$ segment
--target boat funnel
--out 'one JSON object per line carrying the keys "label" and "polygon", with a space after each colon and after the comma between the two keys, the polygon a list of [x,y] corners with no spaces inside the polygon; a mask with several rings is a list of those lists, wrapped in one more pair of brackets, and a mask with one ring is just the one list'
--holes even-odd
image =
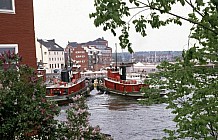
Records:
{"label": "boat funnel", "polygon": [[122,65],[121,67],[120,65],[120,79],[122,80],[126,80],[126,66]]}
{"label": "boat funnel", "polygon": [[61,80],[64,82],[70,82],[69,79],[69,74],[68,70],[62,70],[61,73]]}

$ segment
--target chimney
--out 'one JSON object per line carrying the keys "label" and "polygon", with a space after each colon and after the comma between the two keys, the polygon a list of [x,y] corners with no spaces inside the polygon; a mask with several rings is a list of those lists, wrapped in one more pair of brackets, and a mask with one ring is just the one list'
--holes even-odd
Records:
{"label": "chimney", "polygon": [[47,40],[54,43],[55,43],[55,39],[50,39],[52,40]]}

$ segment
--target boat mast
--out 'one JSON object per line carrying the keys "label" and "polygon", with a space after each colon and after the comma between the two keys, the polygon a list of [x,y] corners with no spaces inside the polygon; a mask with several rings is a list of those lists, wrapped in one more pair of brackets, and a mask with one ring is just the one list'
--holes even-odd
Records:
{"label": "boat mast", "polygon": [[42,61],[41,64],[43,67],[44,68],[43,62],[44,64],[43,59],[43,51],[42,46],[42,42],[40,42],[41,54],[41,58],[42,56],[41,61]]}
{"label": "boat mast", "polygon": [[156,50],[155,53],[155,57],[154,55],[155,59],[155,65],[156,63]]}
{"label": "boat mast", "polygon": [[115,58],[116,56],[115,60],[116,58],[116,62],[115,71],[117,71],[117,43],[115,43],[116,50],[115,54],[116,52]]}
{"label": "boat mast", "polygon": [[69,48],[69,58],[70,68],[71,66],[71,55],[70,46]]}

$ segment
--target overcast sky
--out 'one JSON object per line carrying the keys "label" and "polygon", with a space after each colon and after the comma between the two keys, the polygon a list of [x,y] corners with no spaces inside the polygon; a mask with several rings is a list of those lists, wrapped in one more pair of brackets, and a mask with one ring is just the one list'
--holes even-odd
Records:
{"label": "overcast sky", "polygon": [[[89,13],[94,12],[94,0],[34,0],[34,13],[35,29],[36,37],[40,39],[55,39],[56,43],[65,48],[68,42],[76,42],[80,43],[94,40],[100,37],[104,37],[109,43],[109,47],[112,47],[113,53],[115,50],[115,43],[119,43],[118,36],[116,37],[113,36],[110,31],[106,32],[102,30],[102,27],[96,28],[93,23],[93,19],[89,19]],[[130,32],[132,45],[134,51],[168,51],[182,51],[183,49],[187,49],[188,38],[189,32],[187,23],[186,22],[182,28],[180,26],[174,25],[157,30],[149,29],[148,32],[148,36],[143,38],[138,34],[134,32]],[[118,52],[121,52],[121,49],[118,45]]]}

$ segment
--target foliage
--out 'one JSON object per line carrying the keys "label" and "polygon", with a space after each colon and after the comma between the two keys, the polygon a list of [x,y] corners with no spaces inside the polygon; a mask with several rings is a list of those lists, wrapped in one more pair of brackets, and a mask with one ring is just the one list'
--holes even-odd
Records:
{"label": "foliage", "polygon": [[88,116],[87,107],[84,101],[84,97],[78,96],[73,98],[75,102],[70,106],[73,107],[68,110],[68,122],[64,125],[55,120],[54,116],[59,114],[59,109],[54,103],[47,100],[45,96],[46,91],[44,86],[34,70],[29,67],[25,65],[20,65],[21,57],[17,54],[9,52],[0,54],[0,122],[0,139],[2,140],[37,139],[41,139],[45,140],[62,139],[66,138],[71,139],[83,139],[81,138],[90,139],[107,139],[104,135],[99,132],[100,131],[99,127],[93,128],[88,123]]}
{"label": "foliage", "polygon": [[100,133],[100,129],[99,126],[94,127],[90,126],[88,118],[89,114],[90,115],[87,110],[87,105],[85,104],[85,100],[83,96],[79,95],[78,95],[72,98],[74,102],[69,105],[70,107],[67,111],[67,119],[68,121],[63,123],[59,125],[59,128],[61,132],[59,137],[64,139],[81,140],[95,139],[96,140],[104,140],[109,139],[104,135]]}
{"label": "foliage", "polygon": [[40,80],[36,76],[34,70],[25,65],[20,65],[19,62],[21,57],[19,55],[9,52],[1,54],[0,58],[2,70],[1,68],[0,73],[0,85],[1,83],[0,92],[0,122],[1,126],[0,131],[0,139],[30,139],[32,135],[38,134],[38,137],[50,136],[54,127],[55,122],[52,116],[57,115],[58,111],[55,105],[49,102],[45,98],[45,89],[42,85]]}
{"label": "foliage", "polygon": [[142,89],[145,94],[144,93],[143,99],[140,99],[139,102],[140,104],[147,105],[157,104],[166,103],[167,99],[168,98],[164,97],[165,96],[159,93],[164,92],[156,88],[146,88]]}
{"label": "foliage", "polygon": [[[95,0],[96,11],[90,14],[90,18],[95,18],[94,23],[96,27],[103,25],[103,30],[110,30],[115,36],[116,34],[115,29],[121,29],[120,42],[120,46],[123,48],[127,47],[130,52],[133,52],[129,39],[130,24],[134,25],[136,32],[139,32],[142,36],[146,36],[146,29],[149,27],[158,29],[171,23],[181,25],[184,20],[194,24],[190,30],[190,38],[196,40],[196,42],[192,47],[189,43],[189,49],[183,52],[182,59],[178,59],[176,63],[163,62],[159,67],[160,71],[154,74],[149,82],[150,84],[158,86],[169,91],[168,96],[168,108],[172,108],[176,116],[174,120],[177,124],[177,128],[174,130],[166,130],[170,135],[164,139],[182,139],[186,138],[199,139],[218,139],[218,85],[217,81],[218,75],[218,66],[217,68],[218,57],[218,1],[216,0],[205,1],[201,0],[149,0],[145,1],[135,0]],[[172,10],[175,5],[185,9],[191,9],[187,15],[181,15],[180,13],[176,13]],[[137,9],[139,10],[135,15],[131,15],[131,10],[133,11]]]}

